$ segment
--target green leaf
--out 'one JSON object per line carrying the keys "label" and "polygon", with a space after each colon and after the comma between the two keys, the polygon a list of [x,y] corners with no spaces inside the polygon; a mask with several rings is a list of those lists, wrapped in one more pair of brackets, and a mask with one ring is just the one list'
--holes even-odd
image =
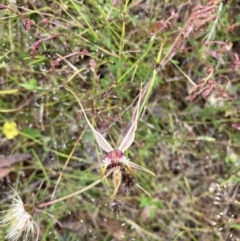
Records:
{"label": "green leaf", "polygon": [[164,203],[160,200],[155,200],[154,205],[160,209],[162,209],[164,207]]}
{"label": "green leaf", "polygon": [[37,138],[42,136],[39,130],[34,128],[26,128],[28,127],[22,129],[22,131],[23,133],[28,135],[34,138]]}
{"label": "green leaf", "polygon": [[149,208],[151,209],[149,210],[150,214],[150,219],[154,219],[155,215],[156,211],[155,213],[155,208],[153,206]]}
{"label": "green leaf", "polygon": [[230,226],[231,229],[239,231],[240,229],[240,225],[236,223],[231,223]]}
{"label": "green leaf", "polygon": [[30,82],[19,84],[19,85],[24,88],[28,90],[38,90],[43,88],[37,86],[37,82],[35,78],[34,80],[33,78],[28,81]]}
{"label": "green leaf", "polygon": [[206,141],[212,142],[216,141],[216,139],[212,137],[208,136],[199,136],[198,135],[197,140]]}
{"label": "green leaf", "polygon": [[0,95],[3,95],[14,94],[18,92],[18,89],[9,89],[7,90],[0,90]]}
{"label": "green leaf", "polygon": [[150,197],[143,197],[141,198],[140,207],[142,208],[153,204],[152,198]]}

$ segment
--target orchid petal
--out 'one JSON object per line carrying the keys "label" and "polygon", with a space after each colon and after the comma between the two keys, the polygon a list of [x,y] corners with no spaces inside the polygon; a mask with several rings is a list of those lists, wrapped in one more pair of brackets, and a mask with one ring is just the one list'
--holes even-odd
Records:
{"label": "orchid petal", "polygon": [[141,171],[145,171],[145,172],[149,173],[155,177],[157,176],[151,171],[139,165],[137,165],[137,164],[130,161],[129,160],[126,164],[126,166],[141,170]]}
{"label": "orchid petal", "polygon": [[88,118],[81,103],[74,92],[69,89],[67,90],[69,91],[74,95],[78,102],[81,108],[85,118],[94,135],[96,140],[98,144],[104,151],[109,152],[113,151],[113,148],[111,146],[103,136],[97,131],[95,129],[92,125],[88,119]]}
{"label": "orchid petal", "polygon": [[115,167],[113,173],[113,179],[114,187],[114,191],[111,197],[112,198],[114,198],[116,195],[119,189],[122,179],[122,175],[121,168],[119,167]]}
{"label": "orchid petal", "polygon": [[106,166],[106,168],[108,167],[104,164],[106,163],[101,163],[103,162],[99,163],[98,163],[88,168],[87,167],[87,171],[94,170],[92,169],[96,169],[104,167],[105,168]]}
{"label": "orchid petal", "polygon": [[102,168],[101,171],[101,179],[105,176],[108,165],[107,165],[104,163],[98,163],[94,165],[87,169],[87,171],[89,171],[95,169]]}
{"label": "orchid petal", "polygon": [[134,140],[135,136],[135,132],[137,128],[137,124],[139,112],[140,103],[141,97],[141,93],[140,93],[138,102],[136,107],[135,108],[134,113],[133,111],[132,125],[129,129],[129,130],[123,139],[123,140],[120,145],[118,149],[124,153],[132,144]]}

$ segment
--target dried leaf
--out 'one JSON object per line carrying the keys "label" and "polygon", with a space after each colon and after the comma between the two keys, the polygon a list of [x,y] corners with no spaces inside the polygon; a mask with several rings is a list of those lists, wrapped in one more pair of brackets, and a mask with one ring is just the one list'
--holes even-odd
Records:
{"label": "dried leaf", "polygon": [[140,215],[140,220],[142,220],[142,222],[147,223],[150,219],[151,218],[150,211],[150,206],[145,206],[147,207],[144,207]]}
{"label": "dried leaf", "polygon": [[81,233],[82,235],[86,233],[86,228],[84,224],[83,222],[82,224],[82,222],[78,220],[74,221],[66,220],[68,221],[62,222],[61,223],[61,227],[62,229],[66,229],[72,231],[72,232]]}
{"label": "dried leaf", "polygon": [[4,178],[6,176],[12,171],[12,168],[0,168],[0,179]]}
{"label": "dried leaf", "polygon": [[0,4],[0,10],[7,9],[8,7],[6,5]]}
{"label": "dried leaf", "polygon": [[10,167],[13,164],[19,162],[24,161],[30,158],[32,156],[29,154],[23,154],[17,153],[15,154],[14,154],[10,156],[2,158],[0,158],[0,168],[6,167]]}
{"label": "dried leaf", "polygon": [[103,222],[102,221],[100,225],[105,228],[108,233],[112,236],[113,236],[114,240],[125,240],[126,231],[126,226],[122,224],[118,221],[115,219],[107,219],[107,220]]}
{"label": "dried leaf", "polygon": [[240,131],[240,123],[234,123],[233,125],[232,123],[232,128],[233,128]]}

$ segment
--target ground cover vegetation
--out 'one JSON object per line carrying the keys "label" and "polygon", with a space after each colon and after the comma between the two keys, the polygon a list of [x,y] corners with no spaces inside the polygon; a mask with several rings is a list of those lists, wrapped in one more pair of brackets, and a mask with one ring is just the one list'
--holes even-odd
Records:
{"label": "ground cover vegetation", "polygon": [[[116,240],[235,241],[240,240],[240,219],[239,215],[240,195],[239,183],[240,177],[240,105],[239,101],[240,73],[240,3],[236,0],[229,1],[211,0],[194,1],[140,0],[99,0],[79,1],[73,0],[9,1],[3,0],[0,5],[0,191],[0,240],[75,240]],[[120,151],[111,151],[119,146]]]}

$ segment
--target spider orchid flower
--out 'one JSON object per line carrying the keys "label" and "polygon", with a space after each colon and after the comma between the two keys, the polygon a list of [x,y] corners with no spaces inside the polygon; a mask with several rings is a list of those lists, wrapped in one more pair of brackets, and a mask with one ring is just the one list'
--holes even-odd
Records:
{"label": "spider orchid flower", "polygon": [[95,165],[90,169],[98,168],[103,167],[102,174],[102,178],[106,173],[107,169],[113,169],[113,181],[115,189],[112,197],[115,196],[121,183],[122,177],[122,171],[123,167],[129,174],[133,175],[133,169],[138,169],[149,173],[154,176],[156,175],[149,170],[130,161],[124,154],[127,149],[131,146],[134,140],[135,136],[135,132],[137,128],[137,124],[141,97],[141,93],[136,107],[132,119],[132,124],[126,134],[121,143],[118,147],[114,149],[101,134],[97,131],[95,129],[90,122],[86,114],[82,105],[74,93],[70,91],[76,98],[81,108],[85,118],[90,128],[94,135],[97,142],[101,149],[107,152],[107,156],[103,160],[103,162]]}

